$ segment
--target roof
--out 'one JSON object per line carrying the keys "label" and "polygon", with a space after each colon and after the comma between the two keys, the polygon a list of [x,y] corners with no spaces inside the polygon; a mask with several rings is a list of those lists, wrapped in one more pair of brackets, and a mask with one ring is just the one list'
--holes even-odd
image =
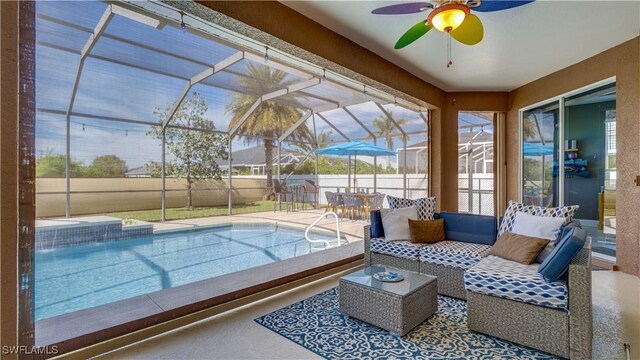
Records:
{"label": "roof", "polygon": [[153,170],[153,166],[148,164],[145,164],[145,165],[131,169],[128,171],[124,173],[125,177],[144,176],[150,176],[150,175]]}
{"label": "roof", "polygon": [[[474,143],[493,143],[493,133],[485,131],[481,132],[477,131],[470,132],[466,131],[458,134],[458,138],[459,136],[458,144],[463,145],[467,143],[473,136],[477,136],[473,140]],[[428,146],[428,141],[422,141],[412,144],[407,144],[407,149],[418,148],[423,148]]]}
{"label": "roof", "polygon": [[[261,144],[256,146],[243,149],[232,152],[232,156],[233,166],[247,166],[264,165],[266,162],[266,148]],[[281,164],[288,164],[296,161],[298,157],[305,157],[288,149],[283,148],[281,151]],[[273,163],[277,163],[277,148],[273,147]],[[216,162],[221,166],[228,166],[228,160],[220,160]]]}

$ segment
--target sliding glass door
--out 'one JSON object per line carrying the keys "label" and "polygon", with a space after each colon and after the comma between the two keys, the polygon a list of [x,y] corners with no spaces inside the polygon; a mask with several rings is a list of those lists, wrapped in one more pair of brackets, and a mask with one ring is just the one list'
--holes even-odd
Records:
{"label": "sliding glass door", "polygon": [[523,112],[522,123],[522,199],[525,204],[550,207],[559,205],[558,159],[559,155],[559,101],[554,101]]}
{"label": "sliding glass door", "polygon": [[604,257],[615,257],[616,210],[616,100],[615,83],[611,82],[563,95],[546,103],[525,109],[521,113],[521,186],[522,202],[526,204],[550,207],[566,205],[580,205],[576,217],[592,239],[593,251]]}
{"label": "sliding glass door", "polygon": [[591,238],[593,251],[606,256],[616,257],[616,214],[615,210],[616,196],[616,99],[615,84],[608,84],[564,98],[564,198],[564,204],[580,206],[576,216]]}

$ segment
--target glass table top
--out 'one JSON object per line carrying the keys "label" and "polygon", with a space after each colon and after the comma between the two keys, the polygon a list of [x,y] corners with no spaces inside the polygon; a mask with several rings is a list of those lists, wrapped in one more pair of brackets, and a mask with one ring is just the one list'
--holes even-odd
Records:
{"label": "glass table top", "polygon": [[[384,265],[373,265],[342,277],[340,281],[348,281],[356,284],[391,293],[401,296],[405,296],[430,283],[436,281],[436,277],[411,271],[396,268]],[[373,274],[386,271],[395,272],[404,276],[404,280],[397,282],[382,282],[373,278]]]}

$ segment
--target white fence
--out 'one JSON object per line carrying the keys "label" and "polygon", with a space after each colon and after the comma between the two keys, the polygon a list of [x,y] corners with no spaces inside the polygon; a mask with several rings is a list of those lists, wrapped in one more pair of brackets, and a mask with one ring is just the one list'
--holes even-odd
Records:
{"label": "white fence", "polygon": [[[382,175],[377,175],[377,191],[386,194],[398,197],[403,197],[403,175],[393,174],[386,174]],[[348,177],[345,175],[319,175],[320,197],[320,204],[326,204],[325,190],[335,192],[337,191],[344,192],[348,182]],[[414,198],[425,197],[428,193],[428,179],[426,175],[422,174],[407,174],[407,198]],[[357,188],[362,188],[370,192],[374,192],[374,182],[373,175],[357,175],[356,182]],[[298,180],[292,176],[291,180]]]}
{"label": "white fence", "polygon": [[494,183],[493,174],[472,174],[472,178],[467,174],[459,174],[458,183],[458,212],[469,212],[477,214],[490,215],[494,215],[495,211],[494,198]]}
{"label": "white fence", "polygon": [[[161,194],[159,179],[72,179],[72,208],[75,214],[88,214],[119,211],[128,211],[160,208]],[[458,182],[458,208],[460,212],[470,212],[489,215],[494,215],[494,183],[492,174],[474,174],[471,180],[471,189],[469,189],[469,177],[465,174],[460,174]],[[36,200],[38,217],[64,216],[64,179],[38,179]],[[234,198],[234,205],[260,200],[267,190],[265,186],[266,175],[249,176],[233,176]],[[202,206],[225,205],[228,200],[225,180],[215,182],[198,182],[194,190],[194,206]],[[348,184],[348,175],[321,175],[317,178],[319,186],[319,204],[326,204],[325,191],[344,192]],[[377,192],[403,198],[403,176],[399,174],[383,174],[377,176]],[[423,174],[407,174],[407,186],[406,197],[415,199],[428,196],[428,177]],[[167,199],[168,207],[178,207],[183,206],[186,193],[184,182],[176,179],[170,179],[167,183]],[[358,175],[356,186],[372,193],[374,189],[373,175]],[[293,175],[288,180],[288,184],[300,184],[306,179],[316,181],[316,175]],[[314,198],[310,195],[307,201],[312,202]]]}

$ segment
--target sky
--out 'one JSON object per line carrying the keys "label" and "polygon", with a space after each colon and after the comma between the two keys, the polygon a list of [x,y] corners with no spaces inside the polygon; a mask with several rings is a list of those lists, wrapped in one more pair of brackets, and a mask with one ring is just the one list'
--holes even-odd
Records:
{"label": "sky", "polygon": [[[117,37],[138,42],[208,64],[215,64],[238,51],[232,48],[170,26],[158,29],[116,15],[92,51],[92,55],[113,58],[139,67],[138,68],[92,58],[85,61],[73,108],[73,112],[153,122],[160,121],[154,110],[167,108],[176,100],[186,83],[183,79],[157,74],[139,68],[146,67],[187,79],[206,69],[204,65],[142,49],[113,39]],[[38,2],[37,34],[39,43],[36,49],[36,108],[65,112],[68,107],[80,56],[76,53],[55,49],[44,44],[52,44],[80,52],[89,37],[89,33],[50,21],[47,17],[63,20],[87,29],[95,27],[106,6],[103,2]],[[114,154],[126,161],[129,169],[144,165],[151,161],[160,161],[161,153],[160,142],[147,134],[147,126],[73,116],[71,120],[71,157],[88,165],[95,156]],[[66,125],[65,116],[38,111],[36,129],[36,155],[64,154],[66,150]],[[216,128],[226,131],[231,117],[224,109],[232,97],[230,91],[198,83],[192,89],[205,98],[209,109],[204,116],[215,124]],[[409,145],[426,140],[426,125],[417,113],[390,103],[384,107],[397,119],[408,119],[405,132],[423,131],[410,136]],[[351,139],[366,137],[367,133],[342,109],[323,112],[322,114]],[[383,114],[374,103],[368,103],[348,107],[368,127],[375,128],[371,120]],[[308,91],[332,99],[350,90],[334,86],[326,82]],[[218,73],[205,82],[230,87],[238,86],[234,74]],[[316,116],[316,132],[330,131],[332,141],[342,141],[341,136],[322,120]],[[237,137],[232,144],[235,150],[255,145]],[[243,60],[230,67],[232,71],[245,72],[248,60]],[[316,99],[308,98],[299,101],[315,106],[327,104]],[[289,74],[286,79],[293,81],[304,81],[300,76]],[[394,139],[394,148],[402,147],[401,139]],[[308,128],[313,129],[313,118],[306,121]]]}

